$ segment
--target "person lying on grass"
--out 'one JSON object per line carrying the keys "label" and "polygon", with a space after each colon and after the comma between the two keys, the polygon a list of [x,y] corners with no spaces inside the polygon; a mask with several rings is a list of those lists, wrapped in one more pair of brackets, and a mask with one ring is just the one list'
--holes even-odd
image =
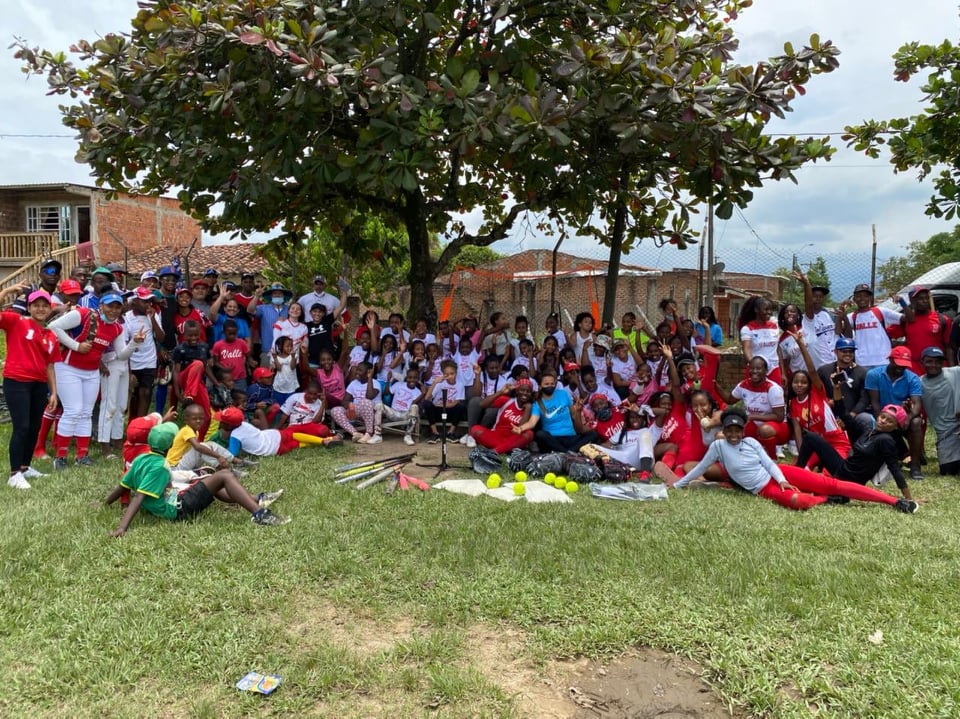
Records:
{"label": "person lying on grass", "polygon": [[222,470],[198,480],[186,490],[178,491],[171,485],[171,473],[165,457],[178,431],[177,424],[167,422],[159,424],[151,430],[148,439],[150,452],[137,457],[120,483],[104,500],[104,505],[111,505],[127,491],[132,492],[132,497],[116,530],[111,533],[111,537],[123,537],[132,521],[141,508],[158,517],[175,521],[187,519],[200,513],[216,499],[226,503],[238,504],[250,513],[255,525],[275,526],[287,523],[290,519],[273,514],[267,507],[282,494],[282,490],[262,493],[255,497],[246,490],[233,473],[228,470]]}
{"label": "person lying on grass", "polygon": [[205,466],[227,469],[232,465],[243,466],[247,464],[236,457],[223,447],[213,442],[204,442],[198,433],[205,424],[210,424],[205,409],[200,405],[195,403],[187,406],[184,410],[184,426],[180,428],[167,455],[167,461],[173,470],[193,471]]}
{"label": "person lying on grass", "polygon": [[852,482],[845,482],[811,472],[800,467],[776,465],[756,439],[744,436],[744,427],[748,421],[746,412],[739,408],[727,408],[722,414],[723,438],[711,444],[702,460],[679,480],[673,481],[675,475],[666,477],[667,484],[677,489],[684,487],[699,477],[717,461],[723,466],[731,482],[752,493],[791,509],[804,510],[826,502],[843,503],[850,499],[887,504],[902,512],[915,513],[919,505],[911,499],[898,498]]}
{"label": "person lying on grass", "polygon": [[339,436],[332,435],[325,425],[313,423],[290,425],[281,430],[271,429],[260,430],[252,424],[244,420],[243,412],[236,408],[227,408],[220,413],[219,422],[219,438],[221,443],[225,443],[230,453],[238,457],[241,451],[256,456],[275,456],[282,455],[299,448],[312,445],[326,445],[341,442]]}

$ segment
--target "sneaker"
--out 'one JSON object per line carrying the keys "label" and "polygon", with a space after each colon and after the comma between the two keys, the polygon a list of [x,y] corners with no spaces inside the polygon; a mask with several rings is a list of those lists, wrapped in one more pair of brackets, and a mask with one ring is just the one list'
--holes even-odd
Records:
{"label": "sneaker", "polygon": [[461,443],[465,444],[465,440],[462,439],[464,438],[452,432],[447,434],[447,440],[450,442],[454,442]]}
{"label": "sneaker", "polygon": [[904,513],[915,513],[919,510],[919,505],[916,501],[903,498],[898,498],[893,508]]}
{"label": "sneaker", "polygon": [[[469,436],[467,433],[457,440],[460,444],[467,445]],[[453,441],[454,434],[450,433],[452,434],[447,438]]]}
{"label": "sneaker", "polygon": [[465,444],[467,448],[476,448],[476,442],[475,438],[470,435],[466,435],[466,439]]}
{"label": "sneaker", "polygon": [[364,441],[363,439],[364,435],[363,434],[359,432],[355,432],[355,433],[351,435],[351,440],[356,443],[360,443]]}
{"label": "sneaker", "polygon": [[382,434],[378,433],[372,435],[367,442],[369,444],[378,444],[383,442]]}
{"label": "sneaker", "polygon": [[91,467],[95,465],[93,461],[89,456],[83,456],[75,459],[75,466]]}
{"label": "sneaker", "polygon": [[910,479],[913,481],[922,481],[924,478],[924,476],[919,468],[912,468],[910,471]]}
{"label": "sneaker", "polygon": [[787,445],[787,450],[794,456],[798,455],[798,448],[796,444],[795,440],[790,440]]}
{"label": "sneaker", "polygon": [[268,507],[282,496],[284,492],[283,488],[273,492],[262,492],[257,495],[257,500],[260,507],[264,509]]}
{"label": "sneaker", "polygon": [[289,522],[290,518],[274,514],[268,509],[262,509],[261,511],[254,514],[251,517],[252,522],[260,526],[280,526]]}
{"label": "sneaker", "polygon": [[436,444],[440,442],[440,435],[435,433],[430,435],[430,437],[427,442],[429,444]]}
{"label": "sneaker", "polygon": [[405,434],[403,437],[403,441],[406,445],[411,446],[412,446],[416,443],[410,434]]}
{"label": "sneaker", "polygon": [[53,467],[54,471],[65,471],[68,467],[67,459],[64,457],[56,457],[53,462]]}
{"label": "sneaker", "polygon": [[20,471],[8,477],[8,486],[16,489],[25,490],[31,489],[31,486]]}
{"label": "sneaker", "polygon": [[778,445],[776,448],[776,455],[777,459],[781,459],[785,458],[785,455],[784,450],[782,445]]}
{"label": "sneaker", "polygon": [[368,433],[363,433],[359,439],[355,439],[356,442],[366,444],[371,442],[372,436]]}
{"label": "sneaker", "polygon": [[48,475],[40,472],[29,466],[26,470],[21,470],[21,474],[27,479],[32,478],[38,478],[47,477]]}
{"label": "sneaker", "polygon": [[833,495],[828,495],[826,504],[847,504],[850,502],[850,498],[845,496]]}

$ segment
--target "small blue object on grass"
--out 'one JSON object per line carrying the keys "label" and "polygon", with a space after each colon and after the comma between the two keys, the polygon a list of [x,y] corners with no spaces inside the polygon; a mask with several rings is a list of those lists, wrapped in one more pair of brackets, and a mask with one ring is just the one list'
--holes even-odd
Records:
{"label": "small blue object on grass", "polygon": [[258,672],[249,672],[236,683],[236,687],[240,690],[255,692],[265,695],[269,695],[275,691],[280,685],[282,681],[281,677],[277,675],[262,674]]}

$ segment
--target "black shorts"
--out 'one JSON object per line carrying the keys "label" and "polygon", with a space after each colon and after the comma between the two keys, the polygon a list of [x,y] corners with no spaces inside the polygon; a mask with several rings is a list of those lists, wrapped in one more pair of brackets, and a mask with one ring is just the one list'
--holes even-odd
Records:
{"label": "black shorts", "polygon": [[131,374],[137,380],[137,387],[147,387],[152,389],[155,383],[157,375],[157,371],[156,368],[144,368],[146,369],[131,370]]}
{"label": "black shorts", "polygon": [[176,519],[178,521],[190,518],[200,513],[213,503],[214,497],[206,486],[202,481],[198,481],[189,488],[180,493],[178,497],[178,509]]}

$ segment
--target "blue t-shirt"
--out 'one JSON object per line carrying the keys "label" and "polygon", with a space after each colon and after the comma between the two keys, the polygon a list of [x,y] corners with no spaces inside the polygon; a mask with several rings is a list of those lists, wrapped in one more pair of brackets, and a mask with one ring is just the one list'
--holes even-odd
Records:
{"label": "blue t-shirt", "polygon": [[863,386],[867,390],[875,390],[879,392],[880,407],[874,408],[877,412],[884,406],[891,404],[901,406],[908,397],[915,396],[922,396],[922,384],[919,377],[911,370],[905,369],[904,374],[894,382],[886,372],[887,366],[883,365],[872,369],[867,372]]}
{"label": "blue t-shirt", "polygon": [[286,304],[279,307],[269,304],[258,304],[255,309],[255,313],[260,321],[260,335],[262,352],[267,352],[273,350],[274,332],[273,325],[282,319],[286,319],[288,307]]}
{"label": "blue t-shirt", "polygon": [[250,337],[250,331],[248,321],[239,317],[231,317],[219,312],[216,322],[212,324],[213,338],[213,343],[224,339],[224,333],[223,326],[226,320],[231,319],[235,321],[237,325],[237,335],[238,339],[246,339]]}
{"label": "blue t-shirt", "polygon": [[534,401],[532,405],[532,415],[540,417],[539,429],[554,436],[566,437],[575,435],[576,433],[570,411],[573,404],[572,397],[565,389],[558,387],[551,397],[543,397],[538,401]]}

